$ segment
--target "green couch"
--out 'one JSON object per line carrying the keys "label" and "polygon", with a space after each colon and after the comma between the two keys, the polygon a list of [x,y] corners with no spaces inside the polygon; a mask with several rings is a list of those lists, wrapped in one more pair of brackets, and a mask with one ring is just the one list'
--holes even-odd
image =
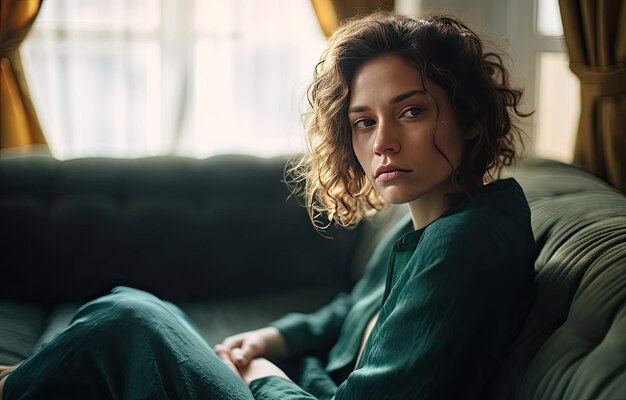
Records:
{"label": "green couch", "polygon": [[[265,159],[250,156],[228,155],[201,160],[173,157],[156,157],[132,160],[97,158],[59,161],[47,156],[0,157],[0,233],[2,242],[0,308],[0,364],[17,362],[30,354],[35,346],[63,327],[79,304],[109,291],[115,284],[142,288],[181,305],[192,317],[209,343],[214,344],[229,334],[258,327],[288,311],[311,311],[330,300],[338,291],[349,290],[381,235],[406,211],[396,206],[352,230],[330,229],[322,236],[313,229],[306,213],[282,182],[285,157]],[[549,160],[530,159],[515,170],[506,171],[522,184],[532,209],[532,222],[537,244],[536,278],[537,296],[533,310],[498,371],[484,391],[485,399],[626,399],[626,196],[581,169]]]}

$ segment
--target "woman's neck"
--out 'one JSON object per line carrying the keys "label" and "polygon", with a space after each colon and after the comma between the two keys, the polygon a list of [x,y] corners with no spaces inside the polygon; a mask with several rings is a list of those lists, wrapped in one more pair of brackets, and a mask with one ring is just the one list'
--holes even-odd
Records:
{"label": "woman's neck", "polygon": [[413,223],[414,229],[418,230],[423,228],[438,218],[453,207],[467,200],[468,196],[461,189],[451,187],[442,188],[425,194],[419,198],[408,203]]}
{"label": "woman's neck", "polygon": [[418,201],[426,199],[421,198],[408,204],[415,231],[423,228],[438,218],[450,208],[446,201],[432,202],[429,204],[425,201]]}

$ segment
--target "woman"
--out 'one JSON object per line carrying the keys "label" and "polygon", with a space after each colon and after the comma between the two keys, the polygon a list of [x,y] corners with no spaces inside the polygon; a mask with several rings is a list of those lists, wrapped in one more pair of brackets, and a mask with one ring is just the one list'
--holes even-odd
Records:
{"label": "woman", "polygon": [[512,179],[496,180],[502,166],[513,163],[520,134],[515,122],[522,92],[511,87],[500,56],[483,51],[481,39],[454,17],[437,15],[421,20],[380,13],[348,22],[334,34],[315,71],[309,95],[312,110],[306,129],[311,152],[291,170],[296,185],[304,181],[306,201],[315,224],[324,212],[339,225],[350,225],[390,204],[408,204],[410,220],[403,221],[381,242],[352,293],[337,296],[330,304],[310,315],[290,314],[260,330],[234,335],[211,350],[179,308],[144,292],[123,287],[82,307],[68,327],[2,379],[5,399],[66,397],[71,392],[84,398],[351,399],[478,398],[514,337],[532,304],[534,246],[529,209],[520,186]]}

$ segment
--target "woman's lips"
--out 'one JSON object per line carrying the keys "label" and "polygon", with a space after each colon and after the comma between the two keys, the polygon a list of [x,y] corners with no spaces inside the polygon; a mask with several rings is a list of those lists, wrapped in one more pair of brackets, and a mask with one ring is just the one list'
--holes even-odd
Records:
{"label": "woman's lips", "polygon": [[394,180],[404,175],[409,173],[411,171],[397,169],[396,170],[392,170],[380,173],[376,178],[377,181],[382,182],[386,182]]}

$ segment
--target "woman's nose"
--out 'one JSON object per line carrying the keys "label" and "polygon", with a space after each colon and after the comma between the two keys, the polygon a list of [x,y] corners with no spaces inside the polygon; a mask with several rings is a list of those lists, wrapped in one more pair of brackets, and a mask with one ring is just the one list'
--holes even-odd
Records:
{"label": "woman's nose", "polygon": [[374,154],[378,155],[382,155],[386,153],[395,153],[399,151],[401,146],[399,141],[395,134],[395,130],[392,124],[384,122],[379,122],[377,129],[375,140],[373,148]]}

